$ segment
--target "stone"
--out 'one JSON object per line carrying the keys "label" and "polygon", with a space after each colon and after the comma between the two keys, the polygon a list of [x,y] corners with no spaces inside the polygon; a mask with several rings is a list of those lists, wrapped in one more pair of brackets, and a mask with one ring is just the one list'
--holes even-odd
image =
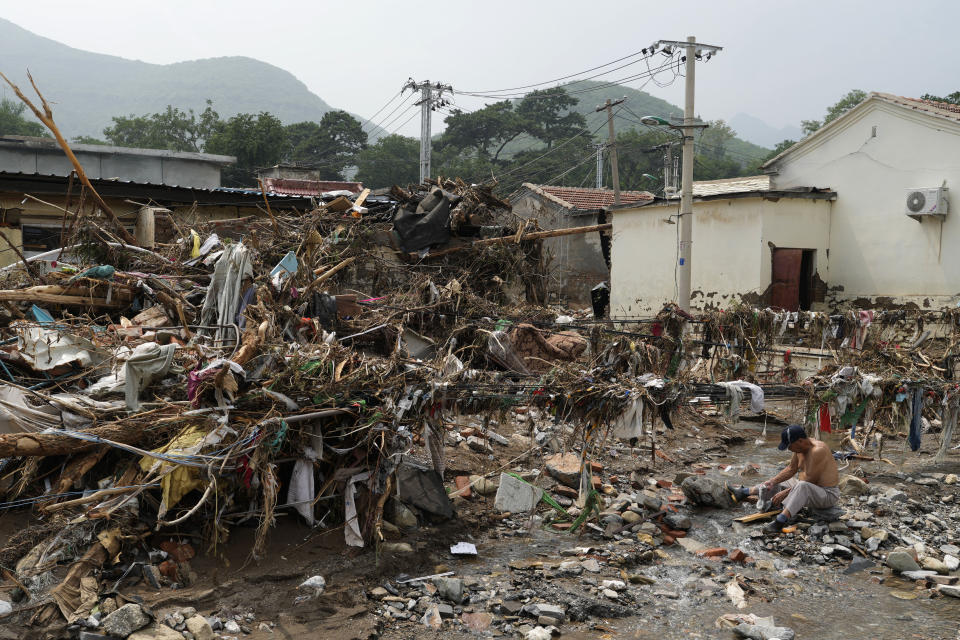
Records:
{"label": "stone", "polygon": [[104,618],[102,622],[102,629],[109,634],[125,638],[140,629],[150,624],[151,618],[143,609],[139,604],[129,603],[118,609]]}
{"label": "stone", "polygon": [[588,558],[580,563],[584,570],[594,573],[598,573],[600,571],[600,567],[599,563],[596,559],[592,558]]}
{"label": "stone", "polygon": [[552,640],[552,633],[548,628],[541,626],[537,626],[528,631],[524,637],[527,640]]}
{"label": "stone", "polygon": [[957,557],[949,554],[945,554],[943,559],[943,563],[946,567],[948,571],[955,571],[960,569],[960,559]]}
{"label": "stone", "polygon": [[671,529],[687,531],[692,528],[692,521],[688,516],[674,513],[669,513],[664,518],[664,523]]}
{"label": "stone", "polygon": [[184,640],[184,636],[179,632],[161,624],[157,624],[153,626],[136,632],[128,636],[126,640]]}
{"label": "stone", "polygon": [[443,603],[439,603],[437,606],[438,611],[442,619],[450,619],[454,617],[454,613],[453,609],[450,605]]}
{"label": "stone", "polygon": [[960,556],[960,547],[952,544],[944,544],[939,547],[939,550],[943,553],[947,555]]}
{"label": "stone", "polygon": [[828,524],[828,528],[830,532],[835,533],[841,533],[845,532],[849,530],[847,524],[841,521],[833,521]]}
{"label": "stone", "polygon": [[697,554],[707,549],[706,545],[698,541],[688,537],[677,540],[677,543],[687,551],[694,554]]}
{"label": "stone", "polygon": [[945,585],[941,584],[937,588],[939,592],[943,593],[945,595],[951,596],[956,598],[960,598],[960,586],[954,585]]}
{"label": "stone", "polygon": [[432,604],[426,610],[420,621],[424,625],[436,629],[440,629],[442,625],[442,618],[440,615],[438,605]]}
{"label": "stone", "polygon": [[621,514],[621,517],[624,522],[629,525],[631,524],[635,524],[642,519],[641,515],[631,510],[627,510]]}
{"label": "stone", "polygon": [[227,620],[223,626],[223,630],[229,634],[237,634],[242,633],[239,624],[234,620]]}
{"label": "stone", "polygon": [[581,471],[580,458],[576,453],[557,453],[544,459],[547,472],[554,478],[560,482],[572,488],[579,488]]}
{"label": "stone", "polygon": [[187,629],[193,636],[195,640],[213,640],[214,636],[212,628],[208,622],[203,616],[195,615],[186,620],[185,624]]}
{"label": "stone", "polygon": [[442,598],[458,604],[462,604],[464,597],[464,585],[463,580],[455,578],[443,577],[439,577],[432,580],[437,589],[437,595]]}
{"label": "stone", "polygon": [[472,494],[469,477],[461,475],[454,478],[454,482],[456,490],[455,493],[462,498],[470,498]]}
{"label": "stone", "polygon": [[732,629],[737,636],[747,638],[751,640],[793,640],[795,636],[794,632],[791,628],[770,626],[752,625],[745,623],[741,623]]}
{"label": "stone", "polygon": [[394,511],[392,520],[394,525],[401,529],[412,529],[418,527],[418,521],[416,516],[413,511],[398,501],[394,501]]}
{"label": "stone", "polygon": [[617,591],[623,590],[626,586],[625,582],[621,580],[604,580],[600,583],[601,588],[605,588]]}
{"label": "stone", "polygon": [[731,508],[734,504],[732,497],[725,483],[702,476],[695,475],[687,478],[681,483],[681,488],[685,496],[694,504],[722,508]]}
{"label": "stone", "polygon": [[958,475],[952,473],[945,476],[943,483],[947,485],[952,485],[957,484],[958,480]]}
{"label": "stone", "polygon": [[494,506],[497,510],[503,512],[520,513],[532,510],[541,501],[543,490],[506,473],[501,473],[499,487],[496,494]]}
{"label": "stone", "polygon": [[493,452],[492,448],[485,439],[475,436],[469,436],[466,441],[469,448],[474,451],[479,453],[488,454]]}
{"label": "stone", "polygon": [[923,569],[934,571],[941,574],[947,574],[950,570],[944,562],[938,559],[927,556],[920,562]]}
{"label": "stone", "polygon": [[888,554],[886,560],[886,564],[892,569],[897,572],[910,571],[916,571],[921,569],[911,554],[901,551],[893,551]]}
{"label": "stone", "polygon": [[907,501],[908,497],[905,492],[898,490],[894,488],[889,488],[882,496],[883,499],[890,502],[903,502]]}
{"label": "stone", "polygon": [[472,484],[472,490],[478,494],[485,496],[495,494],[498,488],[498,483],[490,479],[476,475],[470,475],[469,479]]}
{"label": "stone", "polygon": [[602,589],[601,593],[606,597],[613,600],[617,600],[619,598],[619,594],[615,591],[611,589]]}
{"label": "stone", "polygon": [[475,631],[481,632],[487,630],[493,622],[493,616],[488,613],[463,613],[460,620],[469,628]]}
{"label": "stone", "polygon": [[556,605],[544,603],[535,603],[522,607],[524,611],[535,617],[546,616],[562,621],[564,620],[566,615],[563,607]]}
{"label": "stone", "polygon": [[937,571],[925,570],[918,570],[916,571],[907,571],[901,572],[901,576],[911,580],[917,581],[926,580],[929,576],[937,575]]}
{"label": "stone", "polygon": [[315,598],[322,594],[326,586],[326,582],[324,578],[318,574],[309,578],[300,584],[298,588],[302,590],[309,591]]}
{"label": "stone", "polygon": [[389,553],[413,553],[414,549],[409,543],[389,542],[381,545],[381,551]]}
{"label": "stone", "polygon": [[840,480],[838,484],[841,494],[851,496],[858,496],[867,495],[871,492],[868,485],[865,481],[858,477],[850,475],[845,475]]}

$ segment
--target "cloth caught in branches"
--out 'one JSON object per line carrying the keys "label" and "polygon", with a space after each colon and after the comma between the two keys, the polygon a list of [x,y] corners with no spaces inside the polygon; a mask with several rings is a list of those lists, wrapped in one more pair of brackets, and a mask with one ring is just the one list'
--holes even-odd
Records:
{"label": "cloth caught in branches", "polygon": [[222,326],[236,323],[237,319],[236,315],[241,301],[241,289],[243,280],[254,277],[249,251],[243,243],[235,243],[227,246],[216,264],[201,312],[201,326],[221,325],[214,331],[202,328],[198,333],[208,337],[212,335],[219,341],[232,341],[237,339],[234,329]]}

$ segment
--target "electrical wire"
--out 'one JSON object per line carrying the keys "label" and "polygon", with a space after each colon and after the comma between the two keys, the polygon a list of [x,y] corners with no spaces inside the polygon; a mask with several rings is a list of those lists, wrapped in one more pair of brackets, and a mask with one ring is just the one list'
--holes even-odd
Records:
{"label": "electrical wire", "polygon": [[404,106],[408,104],[410,100],[416,96],[416,93],[412,92],[391,111],[372,129],[367,134],[371,136],[377,132],[378,128],[386,132],[382,125],[395,113]]}
{"label": "electrical wire", "polygon": [[370,118],[366,119],[362,127],[368,124],[373,124],[373,120],[387,107],[398,97],[403,94],[403,89],[401,89],[385,104],[373,114]]}

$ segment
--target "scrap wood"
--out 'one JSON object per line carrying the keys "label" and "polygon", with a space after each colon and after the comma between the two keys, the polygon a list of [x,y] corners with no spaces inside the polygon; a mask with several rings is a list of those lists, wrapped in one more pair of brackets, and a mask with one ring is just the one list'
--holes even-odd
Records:
{"label": "scrap wood", "polygon": [[777,510],[752,514],[738,517],[733,519],[736,522],[744,524],[770,519],[780,514],[782,510]]}
{"label": "scrap wood", "polygon": [[78,453],[101,445],[102,443],[94,440],[108,440],[116,443],[134,444],[143,440],[148,433],[144,426],[131,419],[78,432],[84,439],[58,433],[24,433],[0,434],[0,458],[21,457],[40,457]]}

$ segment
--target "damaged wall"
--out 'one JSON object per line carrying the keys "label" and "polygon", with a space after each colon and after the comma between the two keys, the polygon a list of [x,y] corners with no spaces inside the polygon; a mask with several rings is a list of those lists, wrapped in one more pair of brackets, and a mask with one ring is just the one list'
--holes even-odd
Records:
{"label": "damaged wall", "polygon": [[[695,202],[692,230],[693,250],[691,305],[703,309],[724,309],[739,301],[765,306],[772,275],[771,243],[778,247],[802,248],[815,250],[815,268],[823,280],[828,280],[827,252],[831,205],[831,201],[787,197],[768,199],[757,197],[700,200]],[[676,263],[679,225],[666,223],[666,219],[676,223],[677,204],[670,203],[615,210],[612,215],[613,231],[611,288],[611,316],[640,316],[658,312],[666,303],[676,300]]]}
{"label": "damaged wall", "polygon": [[[562,301],[579,305],[590,305],[590,289],[608,279],[607,265],[603,258],[599,233],[590,233],[543,239],[544,255],[549,258],[547,273],[547,291],[558,295]],[[525,219],[537,219],[541,228],[547,230],[597,225],[597,211],[568,210],[528,192],[512,203],[513,211],[518,217]]]}
{"label": "damaged wall", "polygon": [[[836,122],[835,126],[785,156],[773,166],[775,189],[810,184],[827,185],[838,193],[834,208],[830,239],[831,276],[825,279],[832,289],[830,299],[834,304],[866,308],[890,306],[937,308],[955,305],[960,291],[956,276],[960,273],[960,253],[951,250],[960,240],[960,123],[872,98]],[[947,187],[952,210],[942,221],[934,218],[918,222],[904,214],[907,189]]]}

